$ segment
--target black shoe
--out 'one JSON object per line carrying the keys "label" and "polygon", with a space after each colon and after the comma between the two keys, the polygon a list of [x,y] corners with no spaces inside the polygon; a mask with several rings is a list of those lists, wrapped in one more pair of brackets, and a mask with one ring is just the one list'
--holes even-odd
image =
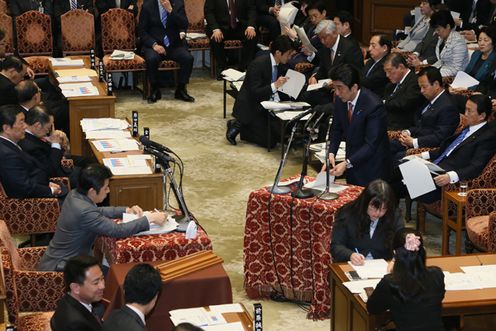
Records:
{"label": "black shoe", "polygon": [[161,99],[161,93],[159,89],[152,89],[148,98],[147,97],[147,102],[151,104],[157,102],[157,100]]}
{"label": "black shoe", "polygon": [[157,101],[157,99],[155,93],[151,93],[149,97],[147,98],[147,102],[150,104],[158,102]]}
{"label": "black shoe", "polygon": [[235,124],[236,124],[236,120],[232,119],[227,121],[227,125],[226,138],[232,146],[233,145],[237,145],[236,138],[240,130],[239,129]]}
{"label": "black shoe", "polygon": [[193,102],[195,101],[194,97],[190,96],[187,92],[186,89],[177,89],[175,93],[175,99],[176,99],[188,102]]}
{"label": "black shoe", "polygon": [[155,96],[156,100],[160,100],[162,97],[162,95],[160,89],[157,89],[155,92]]}

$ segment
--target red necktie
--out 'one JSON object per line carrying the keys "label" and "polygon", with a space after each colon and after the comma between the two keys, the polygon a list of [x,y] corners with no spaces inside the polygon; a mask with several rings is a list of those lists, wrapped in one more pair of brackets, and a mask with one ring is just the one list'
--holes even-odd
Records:
{"label": "red necktie", "polygon": [[353,104],[350,102],[348,102],[348,118],[349,122],[351,122],[353,114]]}

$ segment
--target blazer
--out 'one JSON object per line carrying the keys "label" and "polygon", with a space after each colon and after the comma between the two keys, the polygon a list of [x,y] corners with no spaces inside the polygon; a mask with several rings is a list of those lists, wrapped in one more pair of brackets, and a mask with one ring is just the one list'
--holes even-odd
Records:
{"label": "blazer", "polygon": [[365,87],[373,92],[380,98],[384,97],[385,86],[388,84],[389,80],[386,75],[384,71],[384,63],[387,56],[382,57],[374,66],[375,60],[369,59],[366,63],[362,71],[363,75],[363,78],[361,82],[361,86]]}
{"label": "blazer", "polygon": [[255,2],[256,6],[257,14],[265,14],[270,15],[269,12],[269,8],[275,6],[275,0],[256,0]]}
{"label": "blazer", "polygon": [[417,138],[419,147],[436,147],[440,145],[442,141],[454,133],[460,121],[459,113],[456,107],[452,102],[450,95],[445,90],[439,97],[430,108],[422,114],[422,112],[426,105],[422,106],[417,112],[415,118],[415,126],[409,128],[412,137]]}
{"label": "blazer", "polygon": [[429,28],[421,42],[415,47],[414,52],[418,55],[421,60],[426,60],[428,64],[432,64],[437,61],[436,52],[436,48],[438,37],[433,28]]}
{"label": "blazer", "polygon": [[122,331],[143,331],[147,330],[147,329],[140,317],[131,309],[125,304],[121,309],[115,310],[110,314],[103,324],[103,331],[115,331],[117,330]]}
{"label": "blazer", "polygon": [[[225,31],[230,29],[230,20],[229,9],[226,0],[206,0],[204,6],[204,13],[207,24],[206,29],[208,34],[211,34],[213,30],[218,29]],[[249,26],[256,27],[256,8],[255,1],[251,0],[236,0],[235,3],[237,20],[242,29],[245,29]]]}
{"label": "blazer", "polygon": [[379,178],[386,179],[390,173],[391,162],[390,158],[389,143],[386,127],[386,112],[382,101],[374,94],[365,88],[361,88],[360,93],[353,114],[351,122],[348,121],[347,112],[347,103],[343,102],[339,97],[335,97],[335,107],[330,139],[329,152],[335,155],[341,141],[346,141],[346,157],[353,166],[346,170],[347,183],[356,185],[365,186],[371,181]]}
{"label": "blazer", "polygon": [[[71,8],[70,5],[70,0],[56,0],[54,1],[53,2],[53,12],[55,17],[59,22],[60,20],[60,16],[72,9]],[[77,8],[80,9],[88,10],[90,13],[94,15],[94,7],[93,0],[77,0]]]}
{"label": "blazer", "polygon": [[42,167],[36,159],[19,148],[11,142],[0,137],[0,181],[8,197],[17,198],[29,198],[54,197],[49,186],[49,175],[43,171]]}
{"label": "blazer", "polygon": [[61,164],[61,161],[64,155],[64,149],[52,148],[50,143],[42,141],[41,139],[26,131],[25,138],[18,143],[23,150],[25,152],[35,158],[39,163],[44,172],[50,177],[63,177],[68,175],[68,171],[64,170]]}
{"label": "blazer", "polygon": [[469,20],[472,10],[473,0],[462,0],[462,8],[460,13],[460,17],[463,23],[460,30],[474,30],[478,36],[478,34],[481,25],[487,25],[490,18],[491,12],[491,5],[490,0],[478,0],[476,5],[475,16],[475,22],[470,22]]}
{"label": "blazer", "polygon": [[395,293],[394,282],[392,274],[385,275],[383,279],[378,284],[367,302],[367,308],[370,314],[379,314],[389,309],[392,314],[392,318],[395,324],[397,331],[419,330],[440,331],[444,330],[442,315],[442,303],[445,293],[444,275],[442,270],[438,267],[428,267],[426,271],[426,275],[422,282],[424,290],[422,298],[419,302],[403,302]]}
{"label": "blazer", "polygon": [[13,104],[17,104],[18,102],[17,94],[15,90],[15,84],[13,84],[11,80],[4,76],[5,75],[0,74],[0,106],[4,105]]}
{"label": "blazer", "polygon": [[400,49],[404,51],[414,51],[415,47],[422,41],[426,34],[429,29],[429,23],[431,18],[424,16],[414,24],[410,31],[405,39],[401,40],[397,46]]}
{"label": "blazer", "polygon": [[469,60],[468,53],[468,49],[464,37],[460,35],[456,30],[452,30],[449,35],[441,52],[439,51],[439,47],[443,40],[439,37],[435,48],[437,60],[433,65],[434,67],[439,68],[443,77],[456,75],[458,71],[463,71],[467,65]]}
{"label": "blazer", "polygon": [[127,237],[139,232],[149,230],[149,223],[146,217],[142,217],[132,222],[117,224],[111,219],[121,218],[127,207],[98,207],[85,195],[80,193],[74,189],[67,196],[62,207],[57,223],[55,234],[49,245],[37,268],[42,271],[52,271],[61,269],[67,259],[79,255],[90,254],[93,243],[97,235],[107,236],[117,238]]}
{"label": "blazer", "polygon": [[65,294],[59,301],[56,309],[50,321],[50,324],[52,331],[68,331],[72,330],[83,331],[97,331],[102,330],[101,322],[97,320],[98,317],[94,315],[78,301],[69,294]]}
{"label": "blazer", "polygon": [[[40,6],[38,1],[28,0],[10,0],[6,2],[8,2],[10,13],[12,17],[18,16],[28,11],[33,10],[38,10]],[[45,14],[52,15],[52,0],[43,0],[41,1],[43,8]]]}
{"label": "blazer", "polygon": [[[461,143],[445,158],[438,165],[447,171],[455,171],[461,180],[466,180],[474,178],[480,175],[482,171],[489,161],[494,155],[496,151],[496,126],[494,122],[487,123],[468,137]],[[430,151],[429,155],[431,160],[435,160],[455,140],[458,135],[453,135],[445,140],[438,149]]]}
{"label": "blazer", "polygon": [[493,50],[488,57],[479,68],[477,72],[473,73],[474,67],[481,57],[483,52],[476,50],[472,55],[469,63],[464,71],[478,80],[481,81],[487,80],[490,75],[494,72],[496,64],[496,51]]}
{"label": "blazer", "polygon": [[387,114],[387,126],[388,130],[398,130],[405,129],[412,126],[414,123],[414,115],[421,105],[425,104],[426,100],[420,92],[417,75],[411,70],[396,90],[396,84],[388,83],[385,88],[384,99],[384,103]]}
{"label": "blazer", "polygon": [[336,53],[334,56],[334,60],[331,64],[331,52],[329,48],[323,47],[317,51],[316,56],[313,61],[314,65],[318,63],[319,67],[317,68],[315,77],[317,80],[328,78],[329,72],[332,68],[336,67],[342,64],[349,64],[353,65],[360,70],[363,68],[363,55],[359,47],[355,47],[353,42],[341,36],[339,36],[336,42],[338,43]]}
{"label": "blazer", "polygon": [[[98,10],[98,14],[100,15],[112,8],[117,8],[116,4],[116,0],[100,0],[96,1],[96,6]],[[137,0],[121,0],[119,9],[120,8],[128,10],[129,6],[133,5],[133,7],[132,12],[134,16],[136,16],[138,12]]]}
{"label": "blazer", "polygon": [[188,20],[185,13],[183,0],[170,0],[173,10],[168,16],[166,27],[164,27],[161,21],[158,2],[154,0],[150,0],[143,3],[139,19],[138,32],[144,47],[151,48],[155,42],[156,43],[165,47],[163,39],[166,34],[170,43],[170,47],[175,47],[183,45],[179,35],[180,31],[186,31],[188,24]]}

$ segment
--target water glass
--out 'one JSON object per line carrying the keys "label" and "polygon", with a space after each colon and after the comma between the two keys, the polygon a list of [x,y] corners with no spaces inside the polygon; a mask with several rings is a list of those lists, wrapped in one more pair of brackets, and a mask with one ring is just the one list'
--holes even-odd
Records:
{"label": "water glass", "polygon": [[461,196],[465,196],[467,195],[468,183],[467,181],[460,181],[459,190],[458,195]]}

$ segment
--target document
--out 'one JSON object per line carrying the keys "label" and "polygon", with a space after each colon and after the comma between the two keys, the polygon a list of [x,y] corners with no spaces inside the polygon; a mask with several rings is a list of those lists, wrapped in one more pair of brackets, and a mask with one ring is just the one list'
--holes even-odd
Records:
{"label": "document", "polygon": [[97,131],[90,131],[86,133],[86,139],[110,139],[127,138],[131,138],[131,134],[130,131],[126,130],[101,130]]}
{"label": "document", "polygon": [[[319,172],[314,181],[310,181],[304,185],[304,188],[309,189],[311,189],[323,192],[326,188],[326,184],[327,176],[325,171]],[[336,184],[335,181],[335,176],[330,175],[329,182],[330,180],[329,191],[329,192],[336,193],[340,192],[346,189],[347,187],[343,185]]]}
{"label": "document", "polygon": [[311,84],[307,86],[307,91],[317,90],[324,87],[329,85],[332,84],[332,80],[330,79],[320,79],[322,80],[317,80],[319,81],[315,84]]}
{"label": "document", "polygon": [[63,69],[57,70],[55,71],[55,75],[56,77],[77,76],[82,76],[97,77],[98,75],[96,71],[91,69],[85,68],[80,68],[78,69]]}
{"label": "document", "polygon": [[413,159],[399,165],[399,167],[403,177],[403,181],[407,188],[409,194],[412,199],[432,191],[436,189],[435,185],[430,172],[425,163],[418,159]]}
{"label": "document", "polygon": [[375,288],[381,279],[379,278],[374,278],[376,279],[371,279],[352,281],[344,282],[343,284],[351,293],[356,294],[360,294],[360,293],[364,292],[364,288],[368,287],[372,287]]}
{"label": "document", "polygon": [[444,280],[445,284],[445,288],[447,291],[456,290],[469,290],[480,289],[481,287],[478,279],[471,274],[461,273],[463,272],[457,273],[444,272],[445,278]]}
{"label": "document", "polygon": [[291,27],[295,19],[298,12],[298,8],[294,7],[291,2],[287,2],[289,3],[286,3],[280,7],[279,14],[277,18],[280,24],[281,30],[281,31],[285,31],[285,27]]}
{"label": "document", "polygon": [[92,79],[88,76],[65,76],[63,77],[57,77],[57,82],[58,80],[59,84],[69,83],[84,82],[90,82],[91,80]]}
{"label": "document", "polygon": [[227,322],[221,314],[217,312],[209,311],[203,308],[188,308],[186,309],[180,309],[172,310],[169,312],[171,320],[175,325],[186,322],[193,324],[197,326],[202,327],[214,325],[227,324]]}
{"label": "document", "polygon": [[452,88],[456,88],[467,89],[471,87],[479,85],[479,81],[468,74],[462,71],[458,71],[451,85]]}
{"label": "document", "polygon": [[243,81],[233,81],[235,82],[231,82],[232,86],[238,91],[240,91],[243,84]]}
{"label": "document", "polygon": [[309,106],[311,105],[305,102],[289,101],[275,102],[277,101],[262,101],[261,104],[262,105],[264,109],[270,110],[275,112],[285,110],[289,110],[294,109],[292,110],[301,109],[307,107],[311,107]]}
{"label": "document", "polygon": [[223,313],[240,312],[244,312],[244,310],[240,303],[235,303],[233,304],[211,305],[209,307],[210,311],[216,312],[219,313]]}
{"label": "document", "polygon": [[460,14],[459,12],[451,11],[451,14],[454,20],[458,19],[460,18]]}
{"label": "document", "polygon": [[438,175],[446,173],[444,169],[433,163],[416,155],[408,155],[410,156],[406,156],[400,161],[405,161],[414,160],[412,159],[418,160],[425,164],[431,173],[435,175]]}
{"label": "document", "polygon": [[135,56],[134,52],[130,51],[114,50],[110,56],[110,59],[115,60],[133,60]]}
{"label": "document", "polygon": [[61,89],[61,93],[67,98],[72,97],[97,96],[99,93],[97,87],[90,82],[85,82],[81,83],[73,83],[59,84],[59,88]]}
{"label": "document", "polygon": [[95,140],[91,142],[97,149],[98,151],[103,152],[119,152],[139,150],[138,143],[133,139],[108,139],[104,140]]}
{"label": "document", "polygon": [[186,40],[195,40],[205,38],[207,38],[207,35],[204,33],[199,33],[189,32],[187,33],[186,34]]}
{"label": "document", "polygon": [[289,68],[285,76],[288,80],[277,90],[288,95],[296,99],[297,99],[302,89],[306,82],[305,75]]}
{"label": "document", "polygon": [[[318,149],[319,144],[314,144],[314,147],[310,146],[310,149],[316,151],[315,156],[323,163],[327,162],[325,160],[327,156],[326,154],[327,154],[325,150],[325,142],[321,143],[320,143],[322,147]],[[338,150],[335,156],[335,162],[341,162],[345,160],[346,156],[346,142],[342,141],[339,146]]]}
{"label": "document", "polygon": [[310,52],[314,52],[313,53],[317,52],[317,50],[311,43],[304,29],[296,25],[294,25],[294,28],[298,36],[302,43],[302,46]]}
{"label": "document", "polygon": [[365,259],[364,265],[360,266],[353,265],[350,261],[348,262],[358,274],[362,279],[379,278],[383,278],[387,273],[388,262],[383,259],[373,259],[369,260]]}
{"label": "document", "polygon": [[49,59],[52,65],[52,66],[56,67],[79,66],[84,66],[84,62],[83,59],[60,58],[59,58],[51,58]]}
{"label": "document", "polygon": [[234,322],[230,323],[216,325],[214,325],[202,326],[203,330],[208,331],[244,331],[244,328],[241,322]]}
{"label": "document", "polygon": [[222,75],[224,80],[230,81],[232,81],[230,82],[243,80],[245,76],[245,72],[241,72],[237,70],[230,68],[221,72]]}
{"label": "document", "polygon": [[148,174],[152,174],[153,171],[150,165],[152,162],[152,155],[142,154],[144,155],[129,155],[123,158],[103,158],[103,164],[109,167],[113,175],[129,175]]}
{"label": "document", "polygon": [[[281,112],[276,112],[275,115],[278,118],[283,121],[287,121],[291,120],[295,117],[305,111],[283,111]],[[302,121],[306,120],[310,118],[311,114],[307,114],[307,115],[301,118],[300,121]]]}
{"label": "document", "polygon": [[99,130],[124,130],[129,127],[129,123],[125,120],[113,118],[83,118],[80,122],[83,132],[87,132]]}

